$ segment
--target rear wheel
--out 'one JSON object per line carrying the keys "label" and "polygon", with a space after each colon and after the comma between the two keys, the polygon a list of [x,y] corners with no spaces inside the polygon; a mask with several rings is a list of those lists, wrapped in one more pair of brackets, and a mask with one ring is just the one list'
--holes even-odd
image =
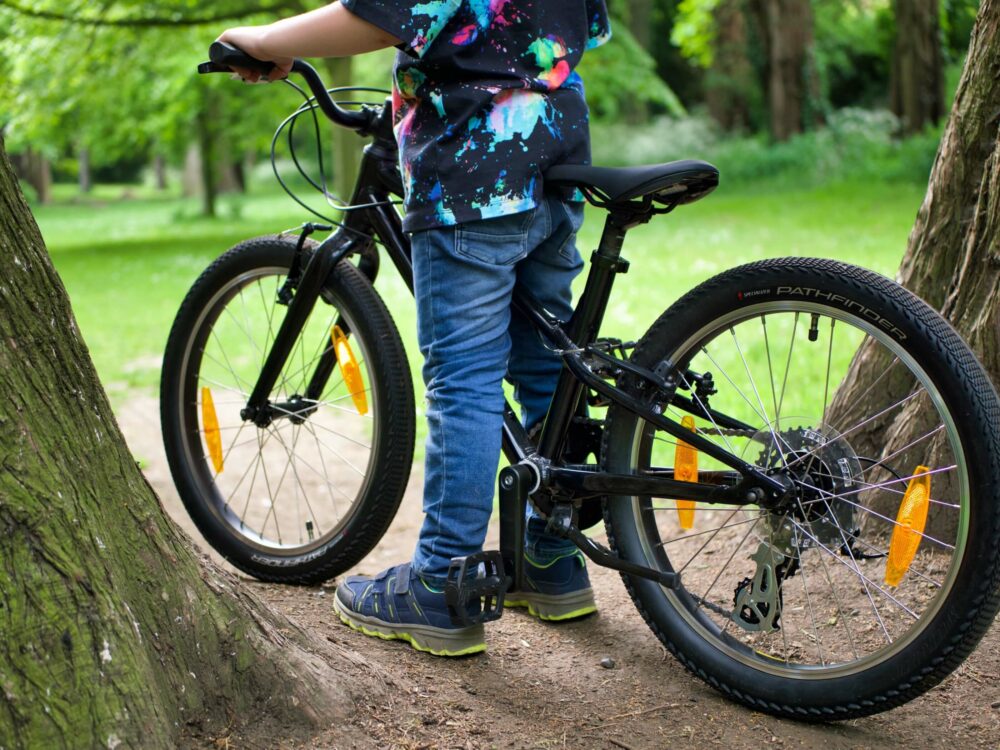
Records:
{"label": "rear wheel", "polygon": [[[698,505],[639,497],[611,497],[605,517],[611,543],[624,559],[680,574],[683,586],[675,592],[646,579],[623,577],[632,597],[655,634],[695,674],[741,703],[776,714],[815,719],[859,717],[899,705],[934,686],[961,663],[986,631],[997,611],[1000,537],[1000,405],[990,381],[965,344],[937,314],[904,289],[870,272],[828,261],[784,259],[744,266],[709,280],[671,307],[639,342],[632,359],[642,366],[675,374],[682,394],[736,420],[742,427],[699,416],[690,427],[745,460],[790,480],[795,489],[779,508]],[[604,453],[607,471],[625,473],[696,470],[701,481],[735,482],[725,466],[692,452],[636,416],[612,407],[608,417]],[[876,381],[862,394],[845,379],[855,359],[881,363]],[[677,421],[684,415],[660,394],[651,396]]]}
{"label": "rear wheel", "polygon": [[[341,261],[331,274],[269,398],[273,419],[264,427],[240,416],[287,309],[277,301],[295,254],[295,239],[266,237],[244,242],[219,258],[196,282],[178,312],[165,353],[161,385],[161,414],[166,450],[175,484],[190,516],[209,543],[238,568],[262,580],[312,584],[333,577],[361,560],[381,538],[396,512],[410,473],[415,431],[414,398],[408,364],[399,334],[382,300],[357,268]],[[335,363],[319,394],[309,398],[310,385],[323,358]]]}

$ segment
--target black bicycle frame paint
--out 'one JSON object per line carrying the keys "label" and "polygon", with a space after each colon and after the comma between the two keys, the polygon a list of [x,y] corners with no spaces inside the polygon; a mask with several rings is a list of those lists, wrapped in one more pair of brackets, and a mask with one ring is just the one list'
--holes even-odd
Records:
{"label": "black bicycle frame paint", "polygon": [[[762,502],[759,494],[747,500],[749,488],[762,488],[770,497],[778,497],[784,489],[777,481],[707,439],[656,412],[647,404],[596,376],[582,357],[597,339],[616,274],[624,268],[620,255],[631,214],[610,212],[598,250],[593,255],[587,283],[570,322],[559,321],[545,309],[528,290],[515,289],[512,305],[562,356],[565,362],[536,448],[509,403],[504,407],[503,452],[513,465],[532,455],[553,465],[546,482],[569,497],[578,492],[591,495],[613,492],[738,505]],[[380,265],[373,258],[372,237],[378,238],[409,289],[413,290],[411,246],[392,201],[401,191],[396,163],[396,149],[387,115],[377,124],[375,140],[365,151],[351,205],[370,206],[346,212],[342,226],[312,253],[244,412],[244,418],[263,424],[277,417],[311,413],[337,365],[332,347],[327,347],[312,377],[302,406],[296,411],[283,404],[279,416],[269,410],[268,397],[334,266],[349,255],[361,255],[363,268],[373,281]],[[718,484],[681,482],[663,472],[642,476],[616,475],[557,465],[573,421],[589,388],[735,470],[731,473],[719,473]],[[702,405],[680,398],[674,405],[693,414],[704,414]]]}

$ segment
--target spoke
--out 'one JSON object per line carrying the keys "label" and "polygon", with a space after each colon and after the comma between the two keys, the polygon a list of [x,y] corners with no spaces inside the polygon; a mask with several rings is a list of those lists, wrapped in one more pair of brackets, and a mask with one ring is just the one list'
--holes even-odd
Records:
{"label": "spoke", "polygon": [[772,398],[772,404],[774,408],[775,420],[777,422],[779,414],[776,389],[774,379],[773,368],[766,322],[766,316],[762,314],[760,317],[765,343],[765,349],[767,357],[769,380]]}
{"label": "spoke", "polygon": [[203,375],[199,375],[199,381],[204,382],[234,393],[237,393],[247,399],[249,398],[249,394],[238,389],[207,377]]}
{"label": "spoke", "polygon": [[[736,554],[746,541],[754,529],[761,516],[751,519],[752,524],[740,540],[738,544],[734,545],[733,549],[728,559],[724,565],[720,567],[715,577],[710,584],[701,599],[702,602],[707,602],[710,593],[720,578],[722,574],[728,570]],[[741,524],[733,524],[732,527]],[[747,523],[745,521],[739,523]]]}
{"label": "spoke", "polygon": [[718,534],[739,511],[739,509],[733,511],[726,519],[722,526],[714,530],[710,537],[700,546],[677,573],[679,576],[690,564],[715,538]]}
{"label": "spoke", "polygon": [[[888,557],[888,551],[882,550],[876,546],[858,537],[853,542],[862,545],[869,550],[883,557]],[[937,588],[942,588],[943,584],[933,579],[916,569],[911,567],[907,572],[916,575]]]}
{"label": "spoke", "polygon": [[[317,434],[316,438],[324,448],[337,456],[342,461],[363,478],[367,477],[366,473],[358,468],[341,453],[324,441],[320,441]],[[314,424],[313,426],[325,429],[322,425]]]}
{"label": "spoke", "polygon": [[[781,592],[782,587],[786,578],[782,573],[780,578],[776,583],[778,594],[776,598],[779,611],[779,618],[783,613],[783,598]],[[787,638],[786,627],[779,626],[783,645],[784,662],[789,665],[789,650]],[[775,548],[773,537],[773,528],[772,524],[768,524],[768,529],[769,545],[773,551]],[[784,523],[787,517],[785,513],[779,523]]]}
{"label": "spoke", "polygon": [[[297,460],[299,464],[310,470],[318,477],[322,478],[324,475],[317,469],[313,466],[311,462],[307,461],[300,456]],[[332,484],[328,485],[331,487],[342,495],[352,504],[356,499],[356,497],[352,497],[339,488],[336,484]]]}
{"label": "spoke", "polygon": [[[873,580],[864,575],[861,571],[856,558],[851,554],[850,559],[853,565],[844,561],[840,555],[823,544],[818,538],[814,536],[803,526],[792,517],[792,522],[799,530],[813,541],[817,547],[846,567],[854,572],[862,582],[867,592],[869,585],[895,604],[915,620],[919,620],[919,616]],[[890,643],[892,642],[876,606],[875,611],[878,616],[879,621]],[[874,608],[874,600],[872,602]]]}
{"label": "spoke", "polygon": [[828,402],[830,374],[831,370],[833,345],[835,326],[835,319],[830,317],[830,331],[828,355],[824,387],[823,409],[820,415],[820,419],[822,422],[825,418]]}
{"label": "spoke", "polygon": [[734,328],[730,328],[730,332],[732,336],[734,344],[739,354],[753,391],[761,410],[761,415],[771,434],[777,455],[782,465],[785,463],[784,452],[782,448],[782,442],[780,441],[776,432],[774,423],[768,418],[764,405],[746,359],[740,346]]}
{"label": "spoke", "polygon": [[[831,438],[822,444],[801,455],[789,462],[785,468],[789,468],[796,465],[801,461],[812,455],[817,451],[822,449],[829,443],[843,438],[882,416],[888,412],[903,405],[912,399],[919,395],[920,391],[915,391],[908,396],[857,424]],[[882,459],[876,466],[888,459]]]}
{"label": "spoke", "polygon": [[225,364],[219,360],[205,349],[201,350],[203,355],[213,361],[219,368],[228,369],[237,385],[241,388],[248,387],[248,385],[239,375],[235,370],[229,359],[214,328],[211,332],[216,341],[225,361]]}
{"label": "spoke", "polygon": [[[849,626],[837,588],[832,579],[829,572],[824,555],[819,554],[818,557],[826,579],[834,598],[837,608],[839,621],[843,622],[847,635],[855,660],[860,659],[860,657]],[[800,552],[800,565],[802,561],[802,555]]]}
{"label": "spoke", "polygon": [[815,636],[816,644],[820,660],[822,666],[826,666],[826,661],[821,644],[821,635],[815,619],[814,611],[809,590],[806,572],[806,567],[803,563],[801,550],[799,553],[799,571],[802,575],[803,589],[806,601],[806,605]]}
{"label": "spoke", "polygon": [[[919,535],[921,538],[950,550],[954,550],[955,546],[942,541],[922,532],[917,531],[875,511],[865,506],[847,499],[842,495],[832,495],[798,480],[794,481],[809,489],[817,491],[829,496],[830,499],[842,501],[867,513],[896,526],[907,529],[911,533]],[[801,505],[805,507],[821,502],[828,505],[825,497],[819,498],[821,499],[809,501]]]}
{"label": "spoke", "polygon": [[[309,500],[306,490],[298,473],[296,451],[298,438],[300,431],[293,430],[291,449],[286,443],[276,429],[273,433],[288,455],[293,475],[297,484],[296,491],[296,500],[297,516],[299,523],[299,542],[302,543],[302,538],[301,534],[304,527],[302,523],[301,514],[298,500],[300,491],[312,519],[317,526],[317,531],[322,533],[319,526],[319,522]],[[298,461],[306,465],[307,462],[298,457]]]}
{"label": "spoke", "polygon": [[776,421],[780,421],[780,416],[789,375],[800,313],[796,312],[794,317],[793,326],[782,384],[775,417]]}
{"label": "spoke", "polygon": [[[731,524],[725,523],[720,527],[672,538],[666,541],[662,541],[654,546],[662,547],[684,541],[711,533],[715,533],[724,528],[732,528],[749,523],[754,523],[758,521],[760,516],[736,522]],[[663,510],[677,510],[677,508],[653,508],[654,511]],[[735,512],[742,508],[734,508]],[[696,510],[701,510],[701,508],[696,508]],[[706,510],[715,510],[713,509],[703,509]]]}
{"label": "spoke", "polygon": [[769,421],[766,416],[759,411],[757,409],[744,392],[736,384],[725,369],[720,366],[708,351],[704,345],[701,350],[712,363],[717,370],[721,371],[724,377],[761,421],[766,424]]}
{"label": "spoke", "polygon": [[[316,426],[328,432],[344,439],[361,447],[371,450],[372,446],[364,443],[341,433],[317,422],[312,422]],[[288,416],[294,416],[298,413],[288,410],[287,410],[272,404],[272,408],[279,412]],[[306,420],[311,422],[313,420]]]}
{"label": "spoke", "polygon": [[315,431],[310,423],[306,422],[305,424],[312,435],[316,443],[319,462],[323,469],[323,475],[330,495],[331,505],[336,516],[341,517],[336,508],[336,503],[333,491],[333,485],[329,477],[326,463],[323,459],[321,444]]}
{"label": "spoke", "polygon": [[[252,335],[240,322],[232,311],[231,307],[227,304],[222,309],[227,313],[238,329],[240,329],[254,348],[259,352],[261,351],[259,343],[254,339]],[[216,328],[213,325],[213,334]]]}
{"label": "spoke", "polygon": [[[852,482],[863,486],[861,491],[872,489],[882,489],[888,492],[900,495],[905,495],[905,491],[893,488],[885,484],[878,484],[872,483],[856,478],[852,478]],[[810,471],[811,476],[826,478],[836,481],[844,477],[818,471]],[[931,498],[927,498],[930,503],[941,506],[958,509],[961,505]],[[949,470],[957,467],[954,465],[951,467],[944,467]],[[928,473],[923,473],[915,476],[924,476]]]}
{"label": "spoke", "polygon": [[[250,502],[252,498],[258,472],[263,464],[263,447],[266,441],[270,439],[269,435],[262,439],[262,434],[259,430],[256,435],[258,444],[258,451],[255,459],[253,463],[254,469],[242,513],[239,517],[242,526],[246,526],[246,515]],[[234,495],[237,489],[234,489],[227,503],[227,505]],[[258,534],[263,537],[263,527]]]}
{"label": "spoke", "polygon": [[[236,485],[234,487],[230,492],[225,501],[225,506],[230,506],[232,500],[241,485],[249,474],[251,469],[260,458],[260,452],[258,451],[255,460],[247,465],[247,466]],[[247,442],[255,442],[260,446],[259,433],[255,433],[254,439]]]}
{"label": "spoke", "polygon": [[[723,439],[727,447],[728,451],[732,454],[736,453],[728,439],[715,420],[711,412],[698,395],[696,389],[692,388],[683,374],[679,374],[686,389],[690,391],[692,396],[695,401],[701,408],[703,414],[707,414],[714,428]],[[705,435],[699,428],[696,433]]]}

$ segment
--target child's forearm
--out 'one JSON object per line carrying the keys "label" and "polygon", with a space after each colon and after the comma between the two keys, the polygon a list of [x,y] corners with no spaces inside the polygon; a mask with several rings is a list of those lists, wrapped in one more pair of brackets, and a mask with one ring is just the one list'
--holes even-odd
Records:
{"label": "child's forearm", "polygon": [[[233,45],[255,58],[276,63],[276,70],[270,75],[271,80],[287,75],[294,57],[343,57],[372,51],[400,44],[400,40],[357,16],[336,2],[319,9],[263,26],[229,28],[218,39]],[[246,79],[256,81],[261,77],[257,72],[240,70]]]}
{"label": "child's forearm", "polygon": [[355,15],[337,2],[313,11],[278,21],[269,25],[262,41],[268,53],[281,57],[344,57],[390,47],[400,44],[400,40]]}

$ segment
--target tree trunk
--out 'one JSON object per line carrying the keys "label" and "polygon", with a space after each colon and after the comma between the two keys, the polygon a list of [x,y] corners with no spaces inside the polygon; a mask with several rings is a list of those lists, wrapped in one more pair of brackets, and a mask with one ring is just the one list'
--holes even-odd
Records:
{"label": "tree trunk", "polygon": [[753,71],[748,55],[748,42],[743,0],[721,0],[712,11],[716,30],[712,64],[706,79],[706,103],[710,114],[725,131],[747,130],[750,124],[750,103],[749,94],[753,87]]}
{"label": "tree trunk", "polygon": [[189,198],[200,194],[202,175],[201,157],[198,143],[191,143],[186,151],[184,163],[182,185],[182,196]]}
{"label": "tree trunk", "polygon": [[896,33],[890,77],[891,109],[901,119],[905,133],[919,132],[925,125],[938,122],[944,114],[944,77],[938,0],[895,0]]}
{"label": "tree trunk", "polygon": [[154,183],[156,190],[163,192],[167,189],[166,160],[161,154],[155,154],[153,162]]}
{"label": "tree trunk", "polygon": [[51,174],[51,166],[46,158],[33,149],[29,148],[17,157],[14,163],[16,167],[17,175],[31,186],[35,193],[37,202],[44,205],[50,202],[52,181]]}
{"label": "tree trunk", "polygon": [[765,55],[765,88],[767,95],[771,134],[775,140],[783,141],[804,129],[809,108],[809,99],[814,89],[814,77],[810,70],[810,58],[813,41],[813,17],[810,0],[753,0],[752,5]]}
{"label": "tree trunk", "polygon": [[[953,107],[933,168],[927,193],[917,217],[899,273],[899,281],[941,312],[970,344],[997,385],[1000,381],[1000,156],[1000,0],[983,0]],[[883,378],[876,389],[872,385],[891,363],[871,346],[862,346],[831,407],[831,421],[844,420],[846,424],[859,413],[875,414],[898,401],[911,391],[912,381],[902,376]],[[894,446],[905,446],[919,434],[909,412],[898,415],[892,428]],[[893,446],[873,445],[874,435],[884,434],[885,424],[872,425],[872,431],[852,437],[852,445],[862,453],[891,451]],[[929,534],[938,531],[932,509]]]}
{"label": "tree trunk", "polygon": [[85,146],[78,147],[78,181],[79,189],[82,194],[87,194],[91,192],[92,188],[92,181],[89,149]]}
{"label": "tree trunk", "polygon": [[630,0],[628,4],[629,12],[629,29],[639,44],[648,52],[653,51],[654,0]]}
{"label": "tree trunk", "polygon": [[166,517],[127,449],[72,316],[68,300],[18,186],[0,140],[0,387],[5,395],[0,401],[0,746],[7,748],[92,747],[171,747],[196,735],[209,738],[226,734],[233,722],[270,720],[307,729],[345,719],[353,704],[337,671],[353,657],[311,637],[261,603],[236,578],[192,554],[192,543]]}
{"label": "tree trunk", "polygon": [[[337,125],[332,125],[332,166],[333,172],[332,189],[338,198],[346,202],[352,199],[360,165],[362,141],[353,131]],[[350,57],[343,58],[326,58],[325,63],[328,76],[328,85],[332,87],[352,85],[352,62]]]}
{"label": "tree trunk", "polygon": [[218,103],[210,90],[204,91],[205,100],[196,117],[196,127],[200,160],[200,192],[202,199],[202,214],[207,217],[216,217],[216,202],[218,191],[218,162],[217,158],[218,124]]}

